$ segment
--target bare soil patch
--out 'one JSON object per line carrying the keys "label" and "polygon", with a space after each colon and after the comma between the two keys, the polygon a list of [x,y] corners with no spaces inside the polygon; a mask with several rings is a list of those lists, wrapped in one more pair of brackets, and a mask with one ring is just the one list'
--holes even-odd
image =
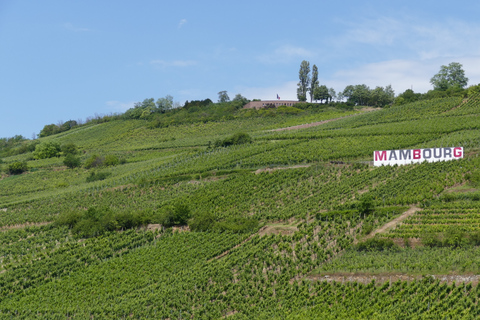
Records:
{"label": "bare soil patch", "polygon": [[146,230],[150,231],[161,230],[162,230],[162,225],[160,224],[148,224],[146,228]]}
{"label": "bare soil patch", "polygon": [[280,225],[271,225],[263,227],[258,233],[260,236],[273,234],[277,235],[281,234],[282,235],[291,235],[297,231],[299,229],[295,226],[289,225],[282,225],[278,224]]}

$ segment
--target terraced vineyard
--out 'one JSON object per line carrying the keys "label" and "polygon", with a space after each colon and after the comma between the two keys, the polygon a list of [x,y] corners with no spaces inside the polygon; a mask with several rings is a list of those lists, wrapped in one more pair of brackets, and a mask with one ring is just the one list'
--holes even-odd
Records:
{"label": "terraced vineyard", "polygon": [[[318,319],[474,319],[479,317],[479,285],[470,281],[444,282],[440,276],[473,277],[480,274],[480,194],[477,177],[480,173],[479,94],[468,99],[449,98],[426,101],[364,113],[338,110],[273,117],[240,117],[215,122],[184,124],[152,129],[142,120],[120,120],[85,126],[44,138],[38,142],[74,143],[80,151],[79,158],[83,163],[93,155],[113,155],[123,160],[116,165],[87,169],[83,167],[69,169],[63,165],[64,156],[37,160],[28,152],[3,158],[3,168],[16,161],[26,161],[29,171],[20,175],[1,175],[0,187],[0,318],[37,319],[187,319]],[[369,165],[374,150],[435,147],[464,146],[465,158],[461,160],[394,167],[374,167]],[[161,226],[159,221],[180,204],[188,211],[191,231],[180,223]],[[242,131],[252,138],[251,143],[220,147],[215,143]],[[362,283],[345,281],[351,274],[367,277],[394,275],[394,280]],[[413,206],[421,209],[391,229],[375,233]],[[270,130],[326,120],[333,121],[302,129],[275,131]],[[77,229],[103,227],[86,238]],[[104,180],[86,182],[92,174],[104,173]],[[215,227],[194,229],[203,222]],[[252,228],[240,228],[245,221],[252,223]],[[342,281],[326,281],[326,275]],[[398,274],[414,280],[402,280]]]}

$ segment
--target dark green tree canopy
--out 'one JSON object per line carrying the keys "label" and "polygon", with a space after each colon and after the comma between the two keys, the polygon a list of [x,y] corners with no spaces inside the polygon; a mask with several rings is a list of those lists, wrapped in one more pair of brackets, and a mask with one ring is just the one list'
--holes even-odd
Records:
{"label": "dark green tree canopy", "polygon": [[452,87],[456,87],[463,88],[467,86],[469,79],[465,75],[462,64],[455,62],[451,62],[448,66],[442,65],[439,72],[431,78],[430,82],[434,87],[435,90],[446,90]]}

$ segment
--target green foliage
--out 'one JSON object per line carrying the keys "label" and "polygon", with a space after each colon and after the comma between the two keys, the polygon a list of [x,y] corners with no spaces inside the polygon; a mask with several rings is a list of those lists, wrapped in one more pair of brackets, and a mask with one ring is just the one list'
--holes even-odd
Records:
{"label": "green foliage", "polygon": [[50,158],[57,157],[60,155],[61,149],[60,144],[55,142],[43,142],[37,145],[36,144],[35,150],[33,153],[34,158],[37,159],[45,159]]}
{"label": "green foliage", "polygon": [[114,166],[119,164],[120,162],[120,161],[117,156],[111,154],[106,156],[105,157],[103,164],[106,166]]}
{"label": "green foliage", "polygon": [[361,105],[379,107],[384,107],[394,102],[394,97],[395,97],[393,88],[389,85],[384,88],[382,87],[377,87],[374,89],[370,89],[367,85],[363,84],[361,85],[351,85],[347,86],[341,94],[341,96],[346,98],[348,102],[352,103],[356,105]]}
{"label": "green foliage", "polygon": [[297,97],[299,101],[306,101],[308,88],[310,84],[311,79],[309,74],[310,72],[310,64],[308,61],[304,60],[301,63],[299,73],[299,82],[297,85]]}
{"label": "green foliage", "polygon": [[229,95],[228,97],[227,91],[221,91],[219,92],[218,93],[218,102],[221,103],[229,102],[230,100]]}
{"label": "green foliage", "polygon": [[476,170],[472,172],[465,175],[465,179],[470,182],[471,185],[476,187],[480,187],[480,170]]}
{"label": "green foliage", "polygon": [[63,213],[56,218],[55,223],[56,226],[65,226],[72,230],[73,233],[82,238],[86,238],[98,236],[108,231],[122,230],[134,228],[150,223],[152,216],[152,211],[128,212],[115,212],[107,207],[91,207],[86,211],[72,211]]}
{"label": "green foliage", "polygon": [[[246,319],[305,318],[373,319],[377,318],[436,319],[477,318],[479,313],[478,285],[457,286],[427,281],[387,281],[383,284],[316,281],[309,276],[314,269],[331,272],[424,274],[479,273],[480,257],[478,234],[480,204],[478,192],[454,192],[480,164],[480,160],[474,156],[478,148],[479,96],[473,96],[463,103],[461,98],[425,100],[359,115],[343,112],[332,105],[305,104],[304,114],[263,116],[256,112],[244,117],[233,102],[204,106],[205,110],[173,110],[149,115],[147,119],[178,120],[160,128],[145,129],[145,120],[112,121],[55,137],[59,143],[74,141],[90,154],[113,154],[128,161],[126,165],[109,168],[110,178],[90,185],[84,181],[90,173],[85,170],[57,170],[62,161],[54,158],[34,162],[37,168],[31,174],[0,179],[0,226],[50,222],[58,218],[59,223],[38,227],[17,228],[0,232],[0,310],[3,318],[79,318],[120,319],[132,315],[138,318]],[[465,160],[394,167],[372,167],[364,164],[371,160],[373,150],[385,149],[435,147],[441,145],[465,145]],[[428,202],[429,206],[417,212],[382,236],[396,242],[408,240],[414,248],[400,248],[373,242],[358,252],[352,244],[369,230],[376,230],[412,206]],[[196,232],[171,233],[159,230],[125,229],[148,223],[157,223],[165,215],[170,224],[185,219]],[[227,148],[205,149],[209,141],[230,136],[235,132],[246,132],[254,141]],[[430,232],[454,246],[438,247],[419,247],[417,239]],[[272,131],[268,130],[342,117],[354,115],[318,126],[298,130]],[[375,208],[366,214],[359,213],[359,205],[367,195],[371,196]],[[194,213],[176,216],[174,204],[186,202]],[[2,156],[6,163],[27,159],[28,155]],[[466,238],[472,242],[465,246],[457,240]],[[266,226],[256,235],[260,224]],[[449,233],[449,225],[458,233]],[[67,187],[58,188],[66,180]],[[443,198],[446,188],[450,196]]]}
{"label": "green foliage", "polygon": [[252,232],[256,230],[258,226],[258,222],[255,218],[239,217],[230,217],[223,221],[217,222],[215,226],[215,229],[221,232],[229,231],[235,233],[243,233]]}
{"label": "green foliage", "polygon": [[69,153],[68,153],[64,159],[63,164],[69,168],[71,169],[82,166],[81,165],[81,159],[73,154]]}
{"label": "green foliage", "polygon": [[78,125],[78,123],[74,120],[70,120],[66,122],[59,125],[52,124],[44,126],[39,135],[39,137],[44,137],[48,136],[67,131]]}
{"label": "green foliage", "polygon": [[214,145],[216,148],[221,147],[226,147],[234,145],[239,145],[243,144],[252,143],[252,139],[248,134],[241,132],[239,132],[223,140],[217,140]]}
{"label": "green foliage", "polygon": [[276,110],[277,113],[282,114],[298,114],[304,112],[304,110],[291,106],[279,106]]}
{"label": "green foliage", "polygon": [[204,211],[206,212],[195,213],[192,218],[188,221],[188,225],[191,231],[202,232],[209,231],[213,230],[215,226],[215,219],[214,215],[209,212]]}
{"label": "green foliage", "polygon": [[88,177],[86,179],[86,183],[91,182],[104,180],[110,176],[112,174],[109,172],[96,172],[92,171]]}
{"label": "green foliage", "polygon": [[430,232],[423,235],[422,238],[422,242],[425,246],[432,247],[459,247],[466,246],[471,244],[476,245],[478,244],[479,234],[476,232],[472,233],[472,237],[464,231],[453,226],[449,226],[444,232],[434,233]]}
{"label": "green foliage", "polygon": [[69,155],[67,154],[76,155],[78,152],[78,147],[73,143],[67,143],[61,146],[61,150],[64,155]]}
{"label": "green foliage", "polygon": [[391,250],[396,246],[393,241],[394,240],[389,239],[377,238],[370,238],[363,242],[358,243],[355,247],[354,249],[357,251],[378,251]]}
{"label": "green foliage", "polygon": [[84,163],[84,167],[87,169],[100,167],[104,165],[105,158],[96,154],[92,154]]}
{"label": "green foliage", "polygon": [[363,195],[359,203],[357,209],[360,214],[368,214],[373,211],[373,205],[374,205],[372,196],[369,194]]}
{"label": "green foliage", "polygon": [[171,227],[177,225],[187,225],[188,220],[191,216],[191,212],[188,206],[180,203],[176,203],[175,205],[170,205],[163,208],[160,212],[158,216],[158,222],[166,227]]}
{"label": "green foliage", "polygon": [[442,65],[439,72],[431,78],[430,82],[434,87],[434,89],[444,91],[452,87],[464,88],[468,84],[468,79],[465,75],[462,64],[455,62],[451,62],[448,66]]}
{"label": "green foliage", "polygon": [[28,171],[28,166],[26,162],[18,161],[17,161],[8,165],[7,169],[7,173],[14,175],[17,175],[22,173]]}

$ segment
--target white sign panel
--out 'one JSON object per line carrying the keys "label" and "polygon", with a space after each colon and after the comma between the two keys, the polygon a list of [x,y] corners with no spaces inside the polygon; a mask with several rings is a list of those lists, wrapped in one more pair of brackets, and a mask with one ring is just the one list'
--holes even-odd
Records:
{"label": "white sign panel", "polygon": [[429,162],[448,161],[463,158],[464,152],[463,147],[446,147],[442,148],[417,149],[395,150],[374,151],[374,166],[391,165],[402,165],[416,163],[420,163],[425,161]]}

